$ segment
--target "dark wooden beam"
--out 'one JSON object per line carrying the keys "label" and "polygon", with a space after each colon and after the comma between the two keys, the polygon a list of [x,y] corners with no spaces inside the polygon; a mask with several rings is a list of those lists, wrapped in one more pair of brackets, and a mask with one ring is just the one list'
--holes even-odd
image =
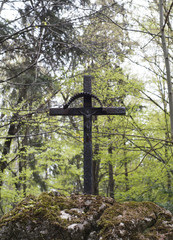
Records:
{"label": "dark wooden beam", "polygon": [[125,108],[123,107],[109,107],[105,108],[69,108],[65,109],[61,108],[51,108],[50,111],[50,115],[52,116],[63,115],[68,116],[72,116],[79,115],[77,116],[90,115],[125,115],[126,113]]}

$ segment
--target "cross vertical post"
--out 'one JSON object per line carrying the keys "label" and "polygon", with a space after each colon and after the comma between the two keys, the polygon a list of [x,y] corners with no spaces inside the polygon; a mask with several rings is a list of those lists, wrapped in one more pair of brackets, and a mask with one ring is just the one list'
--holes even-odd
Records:
{"label": "cross vertical post", "polygon": [[[84,194],[92,194],[93,192],[93,183],[92,162],[92,115],[125,115],[125,108],[123,107],[103,107],[101,102],[97,96],[93,94],[92,95],[91,82],[91,76],[86,75],[88,76],[84,76],[84,82],[83,86],[84,88],[84,92],[83,92],[76,94],[72,97],[70,99],[67,104],[65,104],[63,108],[50,108],[50,110],[49,114],[52,116],[83,116],[84,122]],[[77,107],[71,108],[69,106],[71,103],[82,96],[84,99],[83,107],[81,108]],[[100,105],[100,107],[92,107],[92,98],[94,98]]]}
{"label": "cross vertical post", "polygon": [[[92,115],[90,114],[86,115],[84,115],[84,193],[87,194],[92,194],[93,189],[92,188],[92,146]],[[91,94],[91,76],[84,76],[84,92]],[[90,95],[86,95],[88,96],[84,96],[84,107],[86,110],[87,113],[87,108],[92,108],[92,100]]]}

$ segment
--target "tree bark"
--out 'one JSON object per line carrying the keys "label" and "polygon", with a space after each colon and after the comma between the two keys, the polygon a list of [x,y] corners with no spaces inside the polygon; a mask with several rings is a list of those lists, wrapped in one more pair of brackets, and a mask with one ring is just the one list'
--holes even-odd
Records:
{"label": "tree bark", "polygon": [[[110,198],[111,196],[114,200],[114,186],[115,186],[113,174],[113,167],[111,162],[109,162],[109,188]],[[109,145],[108,152],[111,156],[112,154],[112,150],[113,152],[112,148],[112,144],[110,147]]]}
{"label": "tree bark", "polygon": [[[93,194],[95,195],[99,195],[99,177],[100,163],[100,159],[98,155],[99,153],[99,144],[96,138],[96,142],[94,146],[94,150],[93,163]],[[93,121],[95,129],[97,133],[99,132],[99,128],[97,122],[97,116],[95,116],[97,115],[93,116]]]}
{"label": "tree bark", "polygon": [[164,18],[163,9],[163,0],[159,0],[160,19],[160,28],[162,44],[162,47],[164,55],[166,71],[166,75],[168,91],[169,105],[170,116],[171,134],[171,138],[173,142],[173,100],[172,85],[171,81],[170,66],[169,56],[167,47],[166,43],[165,34],[164,28],[165,30]]}

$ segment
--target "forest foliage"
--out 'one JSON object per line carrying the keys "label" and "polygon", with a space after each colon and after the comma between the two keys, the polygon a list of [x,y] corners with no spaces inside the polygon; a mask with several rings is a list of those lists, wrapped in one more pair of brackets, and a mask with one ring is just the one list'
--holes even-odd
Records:
{"label": "forest foliage", "polygon": [[[159,0],[139,2],[133,0],[129,1],[99,0],[92,1],[78,0],[74,1],[68,0],[30,0],[14,1],[8,0],[0,2],[0,62],[0,91],[1,95],[0,104],[0,205],[1,215],[14,207],[16,203],[24,197],[31,194],[35,195],[45,191],[57,190],[66,195],[83,192],[83,118],[78,116],[70,117],[55,117],[49,116],[49,107],[62,107],[75,94],[83,91],[83,75],[92,75],[92,93],[98,96],[105,107],[122,106],[126,108],[126,116],[93,116],[93,126],[92,130],[94,194],[113,197],[117,201],[153,201],[173,211],[173,186],[172,177],[173,173],[172,140],[169,109],[170,103],[169,90],[161,32],[164,36],[169,58],[170,70],[172,66],[172,32],[173,18],[172,10],[173,4],[168,0],[162,4],[164,13],[164,25],[160,26]],[[71,105],[78,107],[83,105],[82,99],[78,99]],[[93,101],[93,105],[97,107],[97,102]]]}

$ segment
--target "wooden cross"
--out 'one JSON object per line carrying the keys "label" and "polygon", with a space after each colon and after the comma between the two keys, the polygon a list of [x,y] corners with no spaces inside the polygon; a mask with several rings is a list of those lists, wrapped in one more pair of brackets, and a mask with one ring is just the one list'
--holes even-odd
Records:
{"label": "wooden cross", "polygon": [[[69,103],[64,106],[64,108],[51,108],[50,111],[50,115],[55,116],[59,115],[68,116],[83,115],[84,119],[84,194],[92,194],[93,190],[92,165],[92,115],[125,115],[125,108],[123,107],[108,107],[106,108],[102,107],[101,101],[96,96],[91,93],[91,76],[84,76],[84,92],[82,93],[77,94],[73,97],[70,99]],[[84,104],[83,108],[68,108],[71,102],[78,98],[83,96],[84,100]],[[101,107],[97,108],[96,107],[92,107],[92,98],[94,98],[100,103]]]}

